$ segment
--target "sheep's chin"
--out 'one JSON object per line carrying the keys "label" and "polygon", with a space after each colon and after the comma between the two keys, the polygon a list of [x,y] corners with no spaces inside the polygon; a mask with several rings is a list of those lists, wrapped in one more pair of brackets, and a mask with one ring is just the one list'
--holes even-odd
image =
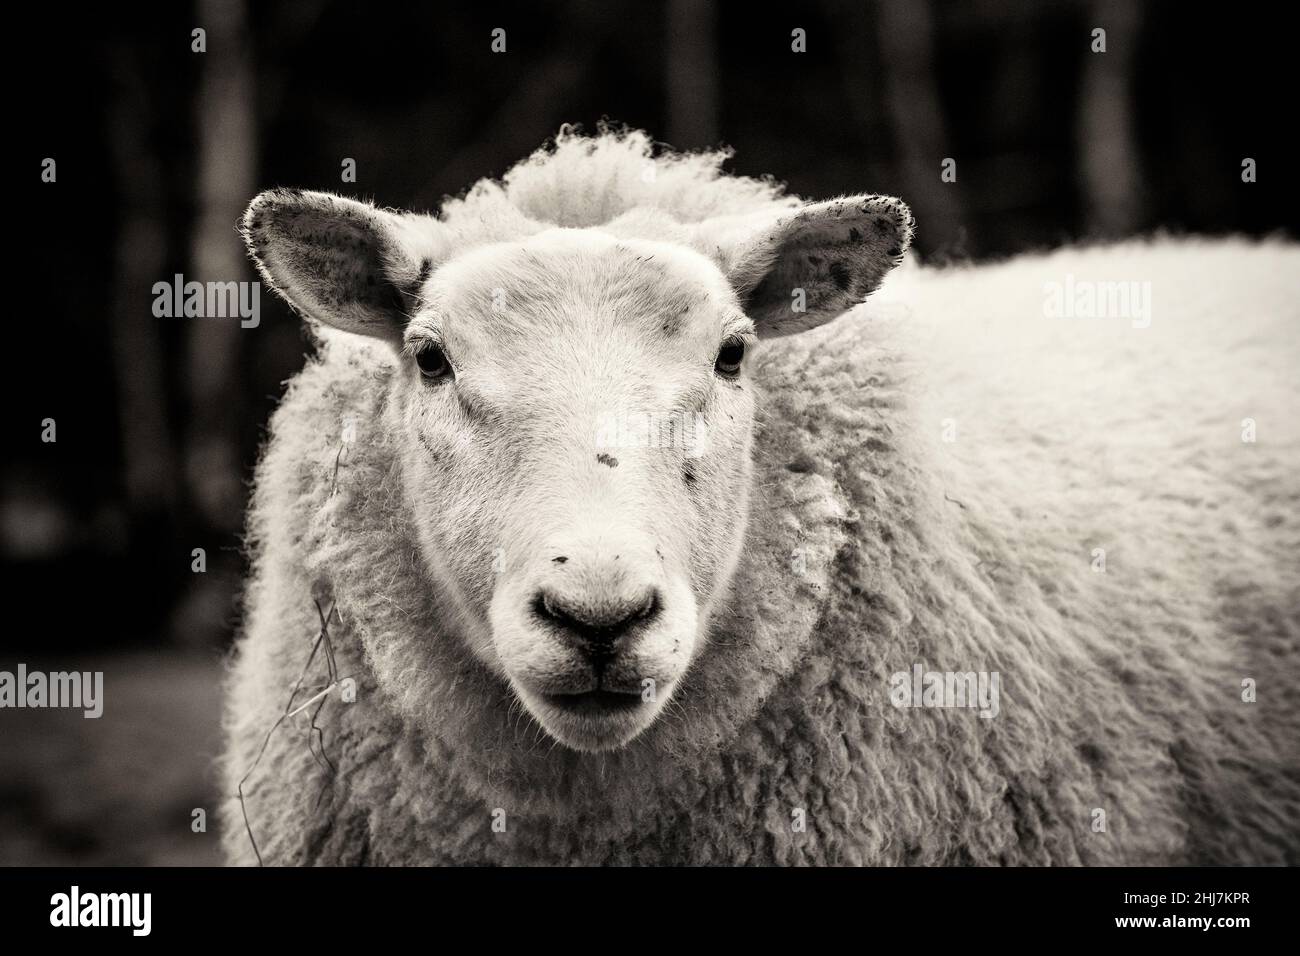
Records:
{"label": "sheep's chin", "polygon": [[546,733],[562,745],[576,751],[593,753],[612,751],[624,747],[653,724],[671,691],[662,692],[655,701],[644,701],[637,697],[629,701],[626,708],[611,712],[582,713],[550,703],[547,696],[534,691],[513,680],[511,684],[523,705]]}

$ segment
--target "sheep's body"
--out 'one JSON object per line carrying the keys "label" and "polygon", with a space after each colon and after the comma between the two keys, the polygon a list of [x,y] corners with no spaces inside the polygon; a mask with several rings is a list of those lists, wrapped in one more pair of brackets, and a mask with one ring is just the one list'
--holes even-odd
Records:
{"label": "sheep's body", "polygon": [[[1295,694],[1300,616],[1300,549],[1296,367],[1300,254],[1289,244],[1166,240],[1054,252],[985,267],[900,270],[867,305],[816,331],[766,343],[755,375],[763,388],[749,542],[725,609],[681,692],[671,738],[648,733],[620,751],[585,755],[551,745],[518,709],[506,717],[505,691],[449,635],[415,551],[385,417],[393,355],[359,339],[332,336],[288,389],[258,473],[250,523],[255,559],[244,634],[230,682],[227,791],[246,774],[246,813],[264,860],[289,863],[1061,863],[1296,862],[1300,851],[1300,723]],[[286,705],[320,628],[316,603],[339,610],[329,629],[339,676],[357,680],[356,703],[327,698],[316,720],[332,769],[309,750],[306,714],[289,719],[258,752]],[[993,720],[966,709],[899,709],[890,703],[890,676],[920,663],[930,670],[999,672],[1002,703]],[[1152,321],[1044,317],[1044,283],[1066,281],[1150,280]],[[225,843],[232,861],[255,860],[237,799],[224,804]],[[433,644],[440,667],[412,672],[402,646]],[[737,213],[781,200],[736,186]],[[366,634],[388,635],[383,653],[362,653]],[[1258,701],[1242,702],[1243,679],[1258,681]],[[1244,418],[1257,422],[1257,441],[1242,442]],[[320,656],[303,687],[324,682]]]}

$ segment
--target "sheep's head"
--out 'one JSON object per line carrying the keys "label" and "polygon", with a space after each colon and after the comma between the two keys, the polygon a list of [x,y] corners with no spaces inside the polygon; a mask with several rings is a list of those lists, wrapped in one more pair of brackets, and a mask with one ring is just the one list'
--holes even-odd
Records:
{"label": "sheep's head", "polygon": [[760,340],[818,326],[864,298],[904,253],[910,237],[910,214],[896,199],[862,196],[687,226],[641,210],[597,228],[550,228],[527,220],[509,236],[463,245],[437,219],[391,212],[321,193],[274,191],[257,197],[245,218],[246,239],[265,276],[299,312],[343,330],[388,340],[398,363],[391,380],[387,433],[396,439],[407,506],[430,581],[470,651],[503,681],[549,735],[574,749],[592,751],[620,748],[655,721],[707,639],[711,620],[723,608],[746,535],[756,393],[750,356]]}

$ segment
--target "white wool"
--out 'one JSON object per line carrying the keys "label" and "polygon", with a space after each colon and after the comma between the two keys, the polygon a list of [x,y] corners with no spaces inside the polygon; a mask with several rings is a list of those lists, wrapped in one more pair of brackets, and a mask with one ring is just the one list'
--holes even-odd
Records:
{"label": "white wool", "polygon": [[500,184],[484,180],[471,189],[465,200],[448,203],[443,212],[448,222],[501,215],[504,203],[535,221],[569,227],[586,227],[605,224],[634,209],[655,209],[682,223],[695,223],[718,216],[742,215],[777,208],[794,208],[798,198],[784,196],[782,187],[774,181],[727,175],[720,168],[731,155],[730,149],[683,154],[657,150],[647,133],[637,130],[586,138],[565,126],[550,147],[543,147],[507,172]]}

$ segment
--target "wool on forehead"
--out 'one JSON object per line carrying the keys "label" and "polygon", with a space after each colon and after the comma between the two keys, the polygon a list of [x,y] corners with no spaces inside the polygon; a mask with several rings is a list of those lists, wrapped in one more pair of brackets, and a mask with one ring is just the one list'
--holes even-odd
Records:
{"label": "wool on forehead", "polygon": [[721,167],[732,155],[730,148],[682,154],[656,145],[642,130],[617,131],[604,127],[591,137],[566,126],[547,144],[508,170],[500,180],[482,179],[461,199],[449,200],[443,207],[443,219],[451,226],[464,230],[506,228],[521,217],[539,223],[581,228],[608,224],[633,209],[653,209],[681,223],[699,222],[719,216],[734,216],[798,206],[798,197],[785,194],[783,185],[770,179],[728,175]]}

